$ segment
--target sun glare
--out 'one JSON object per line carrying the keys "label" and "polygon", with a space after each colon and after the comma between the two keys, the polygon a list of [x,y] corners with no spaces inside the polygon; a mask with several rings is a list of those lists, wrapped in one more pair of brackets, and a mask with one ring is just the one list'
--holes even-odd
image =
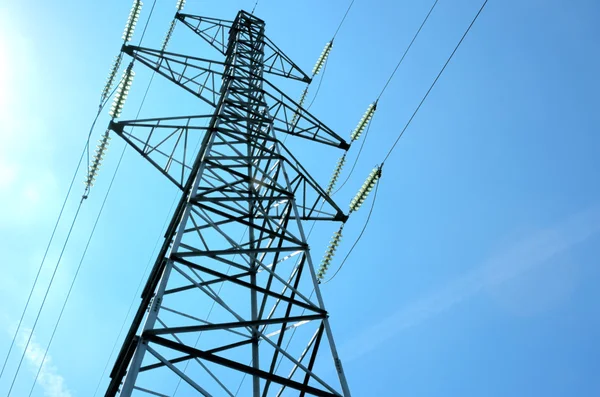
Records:
{"label": "sun glare", "polygon": [[10,73],[9,72],[8,61],[10,57],[9,47],[6,44],[6,34],[0,29],[0,53],[4,55],[0,61],[0,106],[3,107],[5,106],[9,95],[9,85],[8,87],[9,77]]}

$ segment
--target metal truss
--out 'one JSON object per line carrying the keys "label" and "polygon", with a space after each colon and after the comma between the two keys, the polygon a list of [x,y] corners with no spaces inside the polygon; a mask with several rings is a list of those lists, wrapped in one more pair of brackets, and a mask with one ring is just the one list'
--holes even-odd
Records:
{"label": "metal truss", "polygon": [[[226,54],[228,47],[228,32],[233,26],[234,22],[225,20],[200,16],[178,13],[176,18],[205,40],[212,46],[224,55]],[[266,35],[263,39],[264,44],[263,72],[285,77],[309,83],[312,79],[275,45]]]}
{"label": "metal truss", "polygon": [[[216,108],[212,115],[161,118],[113,122],[109,127],[183,191],[182,197],[167,231],[164,243],[142,294],[142,301],[114,366],[106,396],[171,396],[178,387],[182,396],[280,396],[284,395],[351,396],[335,345],[303,229],[303,220],[345,221],[347,217],[279,140],[276,132],[282,132],[340,148],[347,148],[347,143],[313,116],[300,108],[301,120],[292,124],[288,111],[298,112],[299,106],[264,78],[264,72],[305,81],[307,76],[265,37],[263,21],[241,10],[233,22],[180,14],[177,18],[225,55],[225,62],[219,62],[132,46],[123,47],[125,53]],[[194,151],[190,142],[202,139],[199,151]]]}

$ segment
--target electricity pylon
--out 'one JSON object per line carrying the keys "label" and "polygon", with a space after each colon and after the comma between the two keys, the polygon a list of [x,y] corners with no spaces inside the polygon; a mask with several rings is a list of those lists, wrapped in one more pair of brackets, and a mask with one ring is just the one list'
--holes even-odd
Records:
{"label": "electricity pylon", "polygon": [[[311,79],[266,37],[264,21],[241,10],[233,22],[179,13],[176,18],[221,53],[225,61],[218,61],[128,45],[122,48],[138,64],[142,64],[214,107],[214,114],[112,122],[109,127],[182,190],[182,196],[167,231],[163,245],[143,291],[141,303],[115,363],[106,396],[154,395],[171,397],[176,387],[180,396],[278,396],[285,395],[346,396],[350,394],[331,331],[303,226],[307,220],[344,221],[348,218],[284,145],[278,135],[287,134],[346,150],[349,144],[265,78],[273,74],[306,83]],[[189,143],[202,134],[200,149],[195,153]]]}

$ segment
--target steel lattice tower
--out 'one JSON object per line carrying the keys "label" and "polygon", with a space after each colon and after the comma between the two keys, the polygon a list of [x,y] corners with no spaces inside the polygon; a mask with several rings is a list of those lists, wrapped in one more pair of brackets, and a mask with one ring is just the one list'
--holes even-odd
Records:
{"label": "steel lattice tower", "polygon": [[[174,384],[181,383],[178,396],[276,396],[285,395],[350,396],[348,387],[336,349],[302,224],[314,220],[345,221],[347,217],[280,141],[277,134],[288,134],[346,150],[349,144],[268,81],[267,75],[281,76],[307,83],[311,79],[266,37],[264,21],[241,10],[233,22],[178,13],[177,21],[186,26],[224,55],[223,62],[127,45],[122,48],[136,63],[145,65],[215,108],[213,115],[162,118],[113,122],[109,127],[180,188],[183,194],[168,228],[163,245],[144,289],[140,305],[112,371],[107,396],[153,395],[172,396]],[[189,141],[201,133],[203,138],[199,150],[194,153]],[[237,392],[238,384],[247,376],[246,387]],[[289,343],[291,332],[295,332],[293,343]]]}

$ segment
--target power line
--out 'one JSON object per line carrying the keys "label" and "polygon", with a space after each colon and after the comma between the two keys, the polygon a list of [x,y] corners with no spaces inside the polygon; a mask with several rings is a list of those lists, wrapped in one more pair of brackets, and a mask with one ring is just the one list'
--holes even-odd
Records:
{"label": "power line", "polygon": [[[72,222],[53,271],[49,284],[46,289],[43,299],[37,314],[26,344],[24,348],[15,373],[12,380],[8,395],[9,397],[12,390],[33,335],[38,321],[45,304],[48,295],[51,288],[65,250],[70,238],[73,229],[84,201],[87,197],[83,196],[80,201]],[[64,208],[69,196],[76,176],[80,167],[82,159],[89,145],[89,140],[97,120],[101,112],[108,100],[108,97],[100,107],[98,113],[95,118],[90,129],[85,147],[72,180],[66,197],[50,241],[46,250],[45,257],[51,244],[54,233],[62,215]],[[16,338],[31,297],[37,283],[44,259],[42,261],[35,280],[29,295],[26,306],[24,310],[12,343],[11,342],[11,349]],[[111,94],[115,91],[116,87]]]}
{"label": "power line", "polygon": [[[375,102],[376,103],[378,102],[390,83],[394,76],[397,71],[403,62],[405,58],[422,29],[428,20],[430,16],[437,4],[439,0],[435,0],[429,11],[406,49],[405,50],[401,58],[387,80],[382,89]],[[369,130],[373,121],[372,119],[368,126],[362,143],[358,153],[355,159],[352,167],[345,180],[338,188],[334,193],[334,194],[340,191],[343,186],[345,185],[351,176],[354,170],[362,152]],[[375,116],[373,113],[373,120]]]}
{"label": "power line", "polygon": [[[44,353],[44,355],[39,367],[32,387],[29,395],[30,397],[38,378],[48,351],[50,347],[68,301],[70,297],[71,291],[77,279],[81,267],[86,255],[89,246],[109,195],[111,191],[112,186],[117,175],[127,148],[127,144],[125,144],[122,151],[108,188],[106,192],[100,209],[95,221],[84,250],[65,300],[63,303],[58,319],[54,326],[52,334]],[[138,118],[144,104],[155,74],[153,73],[150,80],[137,112],[136,118]]]}
{"label": "power line", "polygon": [[66,206],[68,199],[81,164],[85,154],[85,148],[84,148],[75,172],[62,205],[58,218],[55,224],[49,241],[39,267],[33,284],[28,296],[25,307],[23,310],[14,335],[11,342],[9,349],[0,372],[0,379],[4,373],[8,360],[13,348],[24,318],[36,285],[38,281],[42,268],[57,229],[64,210]]}
{"label": "power line", "polygon": [[[57,219],[36,274],[34,281],[29,293],[25,306],[23,310],[14,335],[0,372],[0,378],[3,376],[6,366],[25,316],[26,312],[29,307],[32,296],[39,279],[43,265],[53,241],[56,232],[72,190],[75,181],[81,167],[82,162],[85,155],[88,150],[91,135],[101,112],[109,99],[105,100],[99,107],[99,109],[91,126],[82,152],[78,162]],[[116,89],[115,87],[109,97],[113,95]]]}
{"label": "power line", "polygon": [[408,121],[393,144],[384,158],[382,164],[383,165],[390,155],[403,135],[418,112],[432,90],[443,73],[462,43],[483,10],[488,2],[488,0],[485,0],[481,7],[462,36],[460,40],[450,55],[442,68],[424,96]]}
{"label": "power line", "polygon": [[[392,80],[397,71],[403,62],[415,41],[418,36],[435,8],[439,0],[435,0],[435,1],[416,32],[408,46],[405,50],[401,58],[387,80],[379,94],[375,102],[376,103],[378,102]],[[359,159],[367,137],[368,131],[373,120],[372,119],[367,128],[366,134],[364,139],[361,145],[359,152],[356,157],[353,165],[351,170],[344,181],[336,191],[334,194],[338,192],[344,186],[351,176]],[[373,114],[373,118],[376,116]]]}
{"label": "power line", "polygon": [[157,0],[154,0],[152,4],[151,9],[143,29],[142,34],[140,38],[138,46],[141,46],[142,43],[148,26],[149,26],[149,23],[153,14],[153,12],[157,2]]}
{"label": "power line", "polygon": [[38,311],[31,331],[28,338],[27,342],[25,346],[15,373],[12,380],[7,397],[9,397],[11,393],[13,388],[20,369],[33,335],[35,328],[37,324],[48,295],[56,274],[62,257],[66,248],[68,242],[84,200],[83,197],[79,203],[78,207],[70,227],[66,239],[64,243],[58,260],[51,277],[50,282],[47,288],[39,310]]}
{"label": "power line", "polygon": [[[44,256],[28,298],[26,306],[24,310],[3,367],[3,371],[15,341],[29,302],[38,280],[44,260],[48,251],[72,188],[75,179],[80,167],[84,155],[87,151],[89,158],[89,148],[90,138],[98,118],[109,99],[113,95],[117,88],[116,86],[111,93],[100,106],[91,127],[87,138],[85,147],[70,185],[67,195]],[[18,365],[9,390],[9,397],[13,388],[29,345],[53,282],[60,263],[84,200],[88,198],[85,193],[80,202],[63,245],[62,249],[40,307]],[[121,155],[99,213],[97,217],[89,239],[71,285],[65,301],[61,309],[59,316],[52,333],[48,347],[50,346],[63,313],[86,253],[90,242],[110,191],[120,165],[127,146],[125,146]],[[157,1],[158,0],[154,0],[150,13],[144,27],[139,43],[140,47]],[[32,387],[30,391],[30,396],[34,388],[44,362],[48,349],[44,351],[44,357],[41,362]],[[148,90],[146,90],[140,109],[146,97]]]}
{"label": "power line", "polygon": [[422,29],[428,20],[431,14],[435,8],[439,0],[435,0],[435,1],[415,34],[412,39],[395,68],[391,74],[377,98],[379,100],[387,88],[389,84],[405,58]]}
{"label": "power line", "polygon": [[[49,341],[39,365],[36,375],[29,393],[29,397],[31,397],[37,381],[44,364],[47,354],[52,344],[54,337],[68,301],[71,295],[72,290],[79,273],[91,241],[106,203],[117,173],[115,172],[112,177],[106,194],[104,198],[99,212],[96,218],[91,232],[80,260],[73,279],[71,283],[64,302],[62,306],[56,323],[54,327]],[[117,166],[118,169],[124,156],[127,144],[125,144],[120,156]]]}
{"label": "power line", "polygon": [[[425,101],[435,85],[443,73],[464,40],[477,20],[489,0],[485,0],[477,13],[464,33],[445,63],[419,104],[382,161],[381,166],[382,167],[391,154],[397,144]],[[342,268],[350,255],[362,237],[370,220],[374,207],[379,185],[379,180],[375,188],[374,196],[370,211],[364,226],[359,235],[337,270],[331,278],[324,283],[332,281]],[[380,94],[378,98],[379,99],[387,87],[410,48],[438,2],[438,0],[436,0],[424,20],[393,72]],[[365,138],[366,141],[366,133]]]}
{"label": "power line", "polygon": [[334,40],[337,35],[345,20],[355,1],[356,0],[352,0],[349,5],[345,13],[336,30],[333,36],[332,41]]}

